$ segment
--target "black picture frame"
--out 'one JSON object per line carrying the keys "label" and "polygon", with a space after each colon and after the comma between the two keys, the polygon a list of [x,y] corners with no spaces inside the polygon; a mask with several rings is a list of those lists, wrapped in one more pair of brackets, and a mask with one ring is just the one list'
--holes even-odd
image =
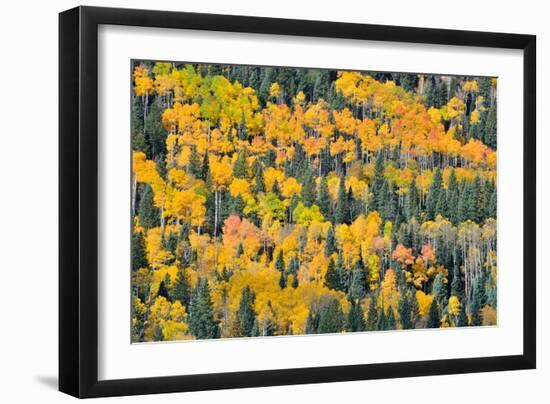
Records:
{"label": "black picture frame", "polygon": [[[536,119],[536,36],[526,35],[327,22],[160,11],[87,7],[78,7],[59,14],[59,284],[59,391],[81,398],[298,384],[480,372],[536,368],[536,363]],[[518,49],[523,51],[524,68],[523,111],[524,172],[523,207],[523,355],[505,356],[289,369],[99,381],[98,373],[98,96],[98,29],[99,24],[164,28],[186,29],[395,42]]]}

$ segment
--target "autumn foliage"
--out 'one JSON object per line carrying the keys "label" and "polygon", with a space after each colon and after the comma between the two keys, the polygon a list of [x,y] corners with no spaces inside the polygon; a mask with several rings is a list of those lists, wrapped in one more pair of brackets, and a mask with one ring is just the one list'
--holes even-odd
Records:
{"label": "autumn foliage", "polygon": [[496,324],[496,200],[496,80],[409,74],[339,72],[302,69],[136,62],[133,73],[132,116],[132,338],[133,342],[364,331]]}

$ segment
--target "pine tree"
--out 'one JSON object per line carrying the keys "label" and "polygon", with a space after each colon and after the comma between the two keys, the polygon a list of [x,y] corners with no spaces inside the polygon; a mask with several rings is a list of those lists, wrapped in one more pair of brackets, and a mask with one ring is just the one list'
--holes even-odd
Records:
{"label": "pine tree", "polygon": [[459,202],[459,191],[457,179],[455,169],[453,168],[449,177],[448,185],[446,195],[447,193],[447,211],[445,215],[454,224],[452,225],[457,225],[459,222],[459,214],[458,210]]}
{"label": "pine tree", "polygon": [[254,310],[255,295],[252,289],[248,285],[242,289],[241,296],[240,304],[237,313],[239,336],[248,337],[257,335],[256,324],[256,314]]}
{"label": "pine tree", "polygon": [[359,264],[357,264],[352,274],[351,284],[350,287],[349,294],[352,299],[361,299],[365,297],[367,292],[366,275],[364,268]]}
{"label": "pine tree", "polygon": [[246,152],[240,152],[235,163],[233,170],[233,176],[236,178],[248,178],[248,167],[247,156]]}
{"label": "pine tree", "polygon": [[279,250],[279,251],[276,258],[275,265],[275,269],[276,269],[281,272],[284,272],[285,266],[283,254],[282,250]]}
{"label": "pine tree", "polygon": [[196,339],[204,339],[219,338],[220,332],[218,321],[214,318],[214,309],[210,294],[210,290],[208,282],[205,278],[201,278],[198,282],[197,287],[190,305],[189,315],[188,318],[189,330]]}
{"label": "pine tree", "polygon": [[325,248],[324,252],[326,257],[330,257],[335,251],[336,253],[336,244],[335,235],[332,226],[331,226],[328,231],[325,243]]}
{"label": "pine tree", "polygon": [[428,314],[427,324],[426,327],[429,328],[439,328],[441,324],[439,305],[436,298],[435,297],[432,301]]}
{"label": "pine tree", "polygon": [[465,327],[469,326],[468,319],[466,312],[465,305],[463,304],[462,303],[461,308],[457,321],[457,327]]}
{"label": "pine tree", "polygon": [[148,268],[149,264],[147,258],[145,239],[143,233],[138,231],[134,231],[132,235],[132,270],[136,271],[141,268]]}
{"label": "pine tree", "polygon": [[368,310],[367,314],[366,329],[369,331],[373,331],[377,329],[378,321],[378,312],[376,306],[376,300],[374,295],[372,295],[370,301]]}
{"label": "pine tree", "polygon": [[260,164],[256,164],[255,175],[255,182],[253,188],[253,192],[256,194],[263,192],[265,192],[265,185],[263,176],[263,172]]}
{"label": "pine tree", "polygon": [[402,330],[403,329],[409,329],[413,328],[413,324],[411,318],[411,311],[410,300],[407,293],[403,292],[400,296],[398,303],[398,309],[400,320]]}
{"label": "pine tree", "polygon": [[405,208],[407,222],[414,217],[418,219],[419,213],[419,202],[418,191],[416,185],[416,179],[413,179],[410,184],[406,199],[406,210]]}
{"label": "pine tree", "polygon": [[151,228],[156,227],[160,225],[160,214],[159,210],[155,207],[153,201],[154,195],[151,187],[147,184],[145,184],[144,187],[145,188],[140,201],[138,210],[139,222],[146,232]]}
{"label": "pine tree", "polygon": [[384,311],[383,307],[382,307],[379,314],[378,318],[377,327],[376,325],[377,330],[379,330],[383,331],[388,329],[387,326],[387,320],[386,315]]}
{"label": "pine tree", "polygon": [[284,271],[283,270],[280,274],[279,282],[279,286],[281,289],[285,289],[286,287],[286,275]]}
{"label": "pine tree", "polygon": [[172,292],[173,296],[172,296],[174,300],[179,300],[187,309],[189,308],[190,296],[191,289],[190,286],[190,281],[188,276],[185,270],[181,270],[177,272],[176,278]]}
{"label": "pine tree", "polygon": [[210,172],[209,161],[209,156],[208,151],[206,151],[203,160],[200,173],[199,178],[206,181],[209,176]]}
{"label": "pine tree", "polygon": [[391,305],[388,308],[388,312],[386,316],[386,329],[389,330],[395,330],[396,328],[396,321],[394,311]]}
{"label": "pine tree", "polygon": [[159,286],[156,297],[163,297],[167,299],[165,300],[171,301],[171,299],[170,295],[168,291],[168,288],[165,282],[165,280],[162,280],[159,285]]}
{"label": "pine tree", "polygon": [[330,258],[327,269],[324,282],[324,286],[328,288],[328,289],[339,290],[341,286],[341,280],[338,272],[335,266],[334,259]]}
{"label": "pine tree", "polygon": [[340,303],[337,299],[333,299],[320,311],[320,315],[318,329],[318,333],[337,333],[342,331],[344,325],[343,322],[343,318],[344,318]]}
{"label": "pine tree", "polygon": [[319,186],[318,201],[320,210],[324,217],[328,220],[332,220],[331,201],[328,189],[327,180],[327,176],[322,176]]}
{"label": "pine tree", "polygon": [[436,167],[431,185],[430,186],[426,202],[426,215],[428,220],[434,220],[437,212],[437,205],[441,191],[442,183],[442,177],[440,169]]}
{"label": "pine tree", "polygon": [[187,168],[189,173],[196,177],[199,177],[201,173],[201,168],[199,158],[197,151],[196,146],[193,145],[191,148],[191,152],[189,158],[189,162]]}
{"label": "pine tree", "polygon": [[485,135],[483,139],[484,143],[490,147],[496,150],[497,148],[497,109],[496,102],[494,102],[489,109],[486,120],[485,125]]}
{"label": "pine tree", "polygon": [[351,300],[351,307],[348,316],[347,327],[347,331],[352,332],[364,331],[366,326],[363,312],[360,305],[355,300]]}
{"label": "pine tree", "polygon": [[340,180],[337,199],[336,205],[336,209],[335,220],[337,224],[349,223],[349,210],[347,194],[345,188],[345,179],[341,176]]}
{"label": "pine tree", "polygon": [[453,278],[451,284],[451,295],[457,296],[458,297],[462,296],[463,291],[462,287],[462,283],[460,273],[458,269],[458,266],[455,266],[453,270]]}
{"label": "pine tree", "polygon": [[385,192],[383,192],[383,187],[386,182],[386,179],[384,173],[384,160],[383,153],[379,152],[377,156],[375,164],[374,177],[372,185],[372,190],[375,208],[379,211],[381,210],[381,206],[385,196]]}
{"label": "pine tree", "polygon": [[442,272],[438,273],[434,280],[432,287],[432,293],[434,296],[438,301],[438,302],[441,306],[445,306],[446,304],[447,292],[445,284],[445,280]]}
{"label": "pine tree", "polygon": [[302,199],[304,206],[309,207],[316,203],[316,189],[314,177],[312,171],[308,170],[304,177],[302,191]]}

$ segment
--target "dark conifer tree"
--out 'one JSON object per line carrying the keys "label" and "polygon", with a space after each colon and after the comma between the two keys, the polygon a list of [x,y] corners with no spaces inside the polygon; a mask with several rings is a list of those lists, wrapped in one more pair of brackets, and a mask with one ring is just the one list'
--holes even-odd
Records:
{"label": "dark conifer tree", "polygon": [[237,312],[237,318],[238,324],[239,336],[247,337],[251,337],[257,335],[256,322],[256,314],[254,310],[255,295],[252,289],[248,286],[243,288],[241,294],[241,298],[239,308]]}
{"label": "dark conifer tree", "polygon": [[359,303],[352,299],[351,303],[351,307],[348,316],[347,327],[347,331],[352,332],[364,331],[366,326],[363,311]]}
{"label": "dark conifer tree", "polygon": [[336,252],[336,241],[334,231],[332,227],[333,226],[331,226],[328,231],[325,243],[325,256],[329,258],[332,254]]}
{"label": "dark conifer tree", "polygon": [[328,189],[327,180],[327,176],[322,176],[321,180],[319,185],[318,200],[320,210],[324,218],[330,221],[333,221],[332,214],[331,205],[331,201]]}
{"label": "dark conifer tree", "polygon": [[141,199],[139,203],[138,213],[140,225],[147,231],[149,229],[160,225],[160,214],[159,209],[155,207],[153,202],[154,196],[152,189],[148,184],[144,184],[144,191],[142,195]]}
{"label": "dark conifer tree", "polygon": [[418,191],[416,185],[416,179],[413,179],[410,184],[406,199],[406,205],[405,209],[407,222],[414,217],[418,219],[419,213],[419,202]]}
{"label": "dark conifer tree", "polygon": [[188,318],[189,330],[196,339],[202,339],[219,338],[220,332],[218,321],[215,318],[213,304],[211,298],[209,285],[207,280],[203,278],[198,281],[197,287],[190,305],[189,315]]}
{"label": "dark conifer tree", "polygon": [[428,192],[426,203],[426,216],[428,220],[434,220],[437,212],[437,205],[439,198],[439,196],[442,191],[442,177],[440,169],[437,167],[434,173],[433,179]]}
{"label": "dark conifer tree", "polygon": [[285,289],[286,287],[287,282],[287,278],[285,273],[283,270],[280,274],[279,282],[279,286],[281,289]]}
{"label": "dark conifer tree", "polygon": [[169,294],[167,285],[165,284],[165,280],[162,280],[159,285],[159,286],[156,297],[161,297],[161,296],[165,298],[169,301],[171,301],[170,294]]}
{"label": "dark conifer tree", "polygon": [[403,292],[400,296],[398,303],[398,310],[402,329],[409,329],[413,328],[413,324],[411,318],[411,309],[410,300],[407,293]]}
{"label": "dark conifer tree", "polygon": [[276,258],[275,265],[275,269],[276,269],[281,272],[284,272],[285,268],[285,266],[283,254],[282,250],[279,250],[279,251]]}
{"label": "dark conifer tree", "polygon": [[248,178],[248,172],[247,153],[245,152],[240,152],[235,163],[233,170],[233,176],[236,178]]}
{"label": "dark conifer tree", "polygon": [[342,331],[344,327],[343,320],[344,316],[341,308],[340,303],[337,299],[333,299],[320,311],[320,315],[318,329],[318,333],[338,333]]}
{"label": "dark conifer tree", "polygon": [[147,255],[145,242],[145,238],[142,232],[134,231],[132,235],[132,270],[135,271],[141,268],[148,268],[149,264],[147,259]]}
{"label": "dark conifer tree", "polygon": [[265,185],[263,176],[263,172],[260,164],[256,164],[256,166],[255,170],[253,192],[257,194],[263,192],[265,192]]}
{"label": "dark conifer tree", "polygon": [[327,271],[325,277],[324,284],[328,289],[339,290],[341,287],[341,281],[339,271],[337,271],[334,261],[331,257],[328,264]]}
{"label": "dark conifer tree", "polygon": [[439,304],[438,305],[437,299],[433,298],[428,314],[427,324],[427,328],[439,328],[441,324]]}
{"label": "dark conifer tree", "polygon": [[302,200],[305,206],[309,207],[316,203],[316,189],[314,176],[310,169],[304,176],[302,191]]}
{"label": "dark conifer tree", "polygon": [[383,331],[388,329],[387,326],[387,320],[386,315],[383,308],[379,311],[377,326],[377,330],[379,330]]}
{"label": "dark conifer tree", "polygon": [[181,270],[177,273],[172,292],[172,296],[174,300],[178,300],[185,306],[187,310],[189,310],[189,306],[191,290],[189,278],[185,270]]}
{"label": "dark conifer tree", "polygon": [[344,177],[341,177],[340,180],[337,198],[335,219],[336,223],[340,224],[345,223],[349,223],[350,214],[347,195],[345,187],[345,181]]}
{"label": "dark conifer tree", "polygon": [[462,303],[461,308],[457,321],[457,327],[464,327],[469,326],[467,314],[466,313],[465,304],[463,304]]}
{"label": "dark conifer tree", "polygon": [[372,295],[370,301],[368,310],[367,315],[366,326],[366,330],[371,331],[377,330],[378,322],[378,312],[376,306],[376,299],[374,295]]}
{"label": "dark conifer tree", "polygon": [[391,305],[388,308],[388,313],[386,316],[386,329],[389,330],[395,330],[396,328],[396,321],[394,311]]}

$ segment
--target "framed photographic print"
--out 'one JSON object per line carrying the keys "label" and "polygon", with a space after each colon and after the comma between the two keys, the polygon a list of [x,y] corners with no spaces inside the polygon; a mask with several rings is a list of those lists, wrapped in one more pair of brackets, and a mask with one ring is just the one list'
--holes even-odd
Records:
{"label": "framed photographic print", "polygon": [[535,36],[523,35],[171,12],[80,7],[60,13],[60,390],[79,398],[535,368],[535,316]]}

